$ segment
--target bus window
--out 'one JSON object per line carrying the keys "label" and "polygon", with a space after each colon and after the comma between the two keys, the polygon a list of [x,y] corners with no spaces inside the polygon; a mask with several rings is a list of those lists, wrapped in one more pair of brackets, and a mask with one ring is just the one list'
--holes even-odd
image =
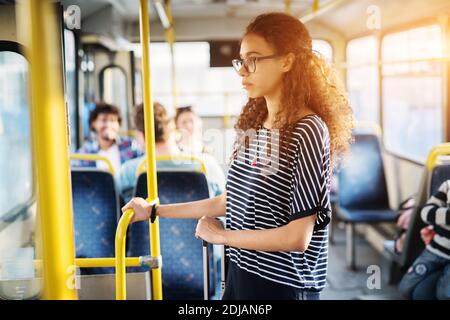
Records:
{"label": "bus window", "polygon": [[66,92],[68,107],[70,123],[71,142],[70,149],[73,153],[77,148],[77,114],[76,97],[77,93],[76,78],[76,58],[75,39],[73,31],[67,30],[67,28],[64,32],[65,63],[65,78]]}
{"label": "bus window", "polygon": [[424,161],[431,148],[443,141],[443,127],[442,123],[443,115],[443,70],[444,66],[443,53],[442,33],[439,25],[432,25],[395,33],[384,36],[382,43],[382,51],[383,69],[382,67],[384,141],[387,149],[406,157],[418,161]]}
{"label": "bus window", "polygon": [[120,109],[122,117],[125,121],[122,121],[122,129],[127,131],[128,127],[126,119],[128,119],[128,115],[127,78],[125,73],[120,67],[116,66],[108,66],[100,73],[102,77],[101,81],[102,87],[101,89],[102,95],[101,99],[106,102],[116,105]]}
{"label": "bus window", "polygon": [[0,299],[27,299],[35,297],[40,293],[41,284],[35,278],[34,262],[35,254],[34,233],[35,229],[34,218],[35,207],[31,206],[33,197],[30,136],[30,119],[27,95],[27,77],[28,63],[25,58],[16,52],[6,51],[0,51],[0,189],[0,280],[3,284],[0,288]]}
{"label": "bus window", "polygon": [[32,192],[32,180],[31,157],[28,101],[27,100],[27,73],[28,65],[26,59],[18,53],[6,51],[0,51],[0,155],[0,204],[0,218],[15,208],[19,207],[30,199]]}
{"label": "bus window", "polygon": [[[224,114],[235,115],[239,113],[242,106],[245,101],[244,93],[241,89],[241,83],[230,63],[230,67],[210,68],[210,50],[208,42],[188,42],[184,43],[175,43],[174,46],[176,69],[177,105],[194,105],[197,113],[201,116],[223,116]],[[154,100],[159,101],[167,106],[173,106],[170,51],[169,46],[165,43],[151,43],[152,61],[152,78],[159,80],[152,83],[154,94]]]}
{"label": "bus window", "polygon": [[350,40],[347,46],[347,87],[350,103],[353,109],[356,120],[361,121],[366,121],[379,124],[379,84],[377,61],[378,63],[378,47],[376,38],[371,36]]}
{"label": "bus window", "polygon": [[332,62],[333,60],[333,49],[331,45],[328,41],[320,39],[313,39],[312,45],[314,50],[320,53],[327,61]]}

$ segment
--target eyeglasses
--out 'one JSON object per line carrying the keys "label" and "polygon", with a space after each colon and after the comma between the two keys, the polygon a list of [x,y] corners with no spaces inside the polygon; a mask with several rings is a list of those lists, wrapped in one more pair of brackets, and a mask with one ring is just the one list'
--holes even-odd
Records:
{"label": "eyeglasses", "polygon": [[250,57],[243,59],[236,59],[232,60],[232,64],[236,72],[239,74],[240,71],[243,66],[245,69],[248,73],[254,73],[256,70],[256,62],[260,60],[263,60],[270,59],[278,57],[278,55],[269,55],[271,56],[255,57]]}

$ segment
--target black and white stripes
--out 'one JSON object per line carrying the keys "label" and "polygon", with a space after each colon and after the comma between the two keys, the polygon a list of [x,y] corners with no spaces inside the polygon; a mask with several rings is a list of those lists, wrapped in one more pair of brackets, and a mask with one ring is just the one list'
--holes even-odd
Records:
{"label": "black and white stripes", "polygon": [[248,146],[231,164],[227,181],[227,212],[226,225],[229,230],[252,230],[276,228],[285,225],[293,220],[316,214],[316,224],[311,243],[305,252],[268,252],[230,248],[227,252],[231,261],[243,269],[275,282],[302,289],[322,290],[326,281],[328,235],[327,226],[330,220],[330,146],[328,130],[322,119],[316,115],[309,115],[298,122],[288,143],[282,144],[279,140],[280,134],[275,130],[260,128],[251,138]]}
{"label": "black and white stripes", "polygon": [[449,199],[450,191],[450,180],[446,180],[439,188],[437,193],[430,197],[421,212],[421,217],[424,222],[433,226],[436,233],[431,243],[427,247],[428,250],[435,254],[447,259],[450,259],[450,197]]}

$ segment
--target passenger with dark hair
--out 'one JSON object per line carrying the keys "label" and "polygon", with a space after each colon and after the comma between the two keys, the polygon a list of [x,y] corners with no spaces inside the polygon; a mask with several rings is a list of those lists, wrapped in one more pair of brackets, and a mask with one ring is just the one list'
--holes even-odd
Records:
{"label": "passenger with dark hair", "polygon": [[[141,156],[143,153],[134,139],[119,136],[119,133],[122,120],[120,113],[119,108],[113,105],[103,102],[97,102],[95,109],[92,110],[89,117],[89,124],[90,130],[94,133],[95,139],[85,141],[77,153],[97,154],[105,157],[109,159],[116,173],[120,168],[121,164],[128,160]],[[74,166],[105,168],[106,164],[102,161],[78,161]]]}

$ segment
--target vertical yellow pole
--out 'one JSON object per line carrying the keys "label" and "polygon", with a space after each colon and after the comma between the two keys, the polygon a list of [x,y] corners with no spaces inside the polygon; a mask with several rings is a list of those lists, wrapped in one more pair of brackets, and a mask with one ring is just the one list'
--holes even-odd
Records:
{"label": "vertical yellow pole", "polygon": [[74,251],[70,177],[69,172],[69,156],[67,130],[67,120],[63,92],[63,88],[60,34],[57,21],[56,7],[50,1],[36,0],[28,0],[18,2],[17,11],[19,36],[26,49],[26,55],[30,63],[30,82],[31,122],[33,138],[34,162],[36,175],[38,212],[39,219],[38,223],[41,227],[44,284],[42,298],[47,299],[77,299],[74,277]]}
{"label": "vertical yellow pole", "polygon": [[319,9],[320,5],[319,0],[314,0],[312,6],[313,12],[316,13]]}
{"label": "vertical yellow pole", "polygon": [[174,50],[175,36],[175,31],[174,20],[172,15],[171,4],[171,0],[165,0],[165,9],[170,23],[170,27],[165,33],[167,43],[169,44],[171,57],[171,68],[172,90],[173,107],[174,111],[178,105],[177,89],[176,80],[176,74]]}
{"label": "vertical yellow pole", "polygon": [[291,13],[292,15],[292,10],[291,3],[292,5],[292,0],[285,0],[285,13],[290,15]]}
{"label": "vertical yellow pole", "polygon": [[[145,128],[146,145],[147,179],[148,196],[150,201],[158,198],[157,188],[156,165],[154,133],[153,104],[151,93],[150,55],[149,45],[150,43],[150,28],[149,21],[148,0],[140,0],[140,37],[142,49],[142,74]],[[159,223],[158,217],[154,223],[150,223],[150,234],[151,256],[160,256],[160,246]],[[160,267],[152,270],[152,291],[154,300],[162,300],[162,276]]]}

